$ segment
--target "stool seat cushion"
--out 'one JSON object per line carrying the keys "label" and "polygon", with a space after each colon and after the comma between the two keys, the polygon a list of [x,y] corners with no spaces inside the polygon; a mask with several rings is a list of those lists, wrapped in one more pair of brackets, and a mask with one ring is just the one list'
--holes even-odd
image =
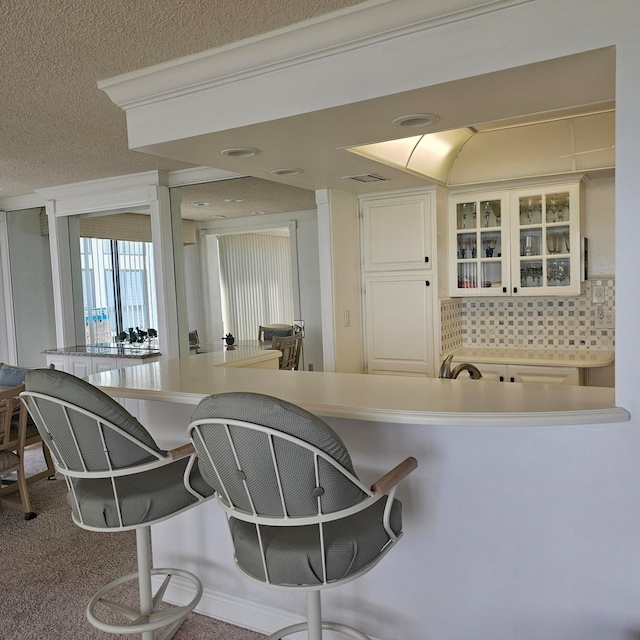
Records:
{"label": "stool seat cushion", "polygon": [[[390,539],[382,524],[386,499],[382,498],[363,511],[342,519],[328,522],[323,525],[326,556],[328,582],[343,579],[362,570],[377,559]],[[322,563],[319,540],[319,530],[317,525],[290,527],[260,525],[260,532],[265,551],[269,582],[284,586],[322,585]],[[229,522],[238,566],[246,573],[259,580],[266,582],[258,538],[255,524],[230,517]],[[400,501],[394,500],[391,512],[390,524],[393,531],[397,534],[402,530],[402,510]]]}
{"label": "stool seat cushion", "polygon": [[[184,485],[183,478],[188,458],[184,458],[168,465],[145,472],[116,478],[115,483],[123,519],[122,526],[132,526],[141,525],[173,514],[197,501]],[[117,508],[110,479],[80,478],[73,483],[82,516],[82,522],[85,526],[108,529],[120,527]],[[195,490],[205,496],[213,495],[213,490],[202,478],[195,465],[190,476],[191,485]],[[74,520],[79,524],[80,520],[72,493],[68,493],[68,501],[73,511]]]}

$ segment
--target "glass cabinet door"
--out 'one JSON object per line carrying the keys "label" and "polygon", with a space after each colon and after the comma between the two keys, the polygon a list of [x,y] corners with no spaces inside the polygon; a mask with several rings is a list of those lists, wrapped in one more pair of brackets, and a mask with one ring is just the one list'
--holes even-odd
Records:
{"label": "glass cabinet door", "polygon": [[508,226],[503,216],[507,212],[508,196],[506,192],[485,193],[450,196],[451,234],[452,267],[450,281],[450,295],[485,296],[507,295],[509,291]]}
{"label": "glass cabinet door", "polygon": [[513,191],[511,205],[515,217],[511,237],[513,246],[512,257],[512,295],[579,295],[581,287],[580,260],[580,192],[578,184],[568,185],[564,184],[535,189]]}

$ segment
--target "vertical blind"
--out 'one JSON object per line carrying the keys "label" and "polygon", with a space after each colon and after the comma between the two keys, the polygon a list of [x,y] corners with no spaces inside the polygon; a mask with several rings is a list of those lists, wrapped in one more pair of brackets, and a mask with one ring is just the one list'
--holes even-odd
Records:
{"label": "vertical blind", "polygon": [[259,325],[278,323],[292,324],[294,315],[290,245],[289,236],[248,233],[246,234],[224,235],[218,237],[223,324],[225,333],[231,332],[238,340],[257,340]]}

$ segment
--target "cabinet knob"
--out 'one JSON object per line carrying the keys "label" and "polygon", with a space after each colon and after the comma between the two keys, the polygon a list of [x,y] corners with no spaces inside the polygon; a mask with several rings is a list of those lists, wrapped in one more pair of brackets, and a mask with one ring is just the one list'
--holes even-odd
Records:
{"label": "cabinet knob", "polygon": [[516,293],[518,292],[518,288],[516,287],[514,287],[513,292]]}
{"label": "cabinet knob", "polygon": [[425,284],[427,287],[430,286],[430,282],[431,281],[427,280],[426,279]]}
{"label": "cabinet knob", "polygon": [[503,382],[504,380],[504,376],[500,376],[499,379],[500,382]]}
{"label": "cabinet knob", "polygon": [[428,263],[429,261],[429,257],[427,256],[426,255],[424,259],[425,263]]}
{"label": "cabinet knob", "polygon": [[510,382],[515,382],[515,378],[513,377],[511,377],[510,380]]}
{"label": "cabinet knob", "polygon": [[505,287],[502,288],[503,293],[507,293],[507,288]]}

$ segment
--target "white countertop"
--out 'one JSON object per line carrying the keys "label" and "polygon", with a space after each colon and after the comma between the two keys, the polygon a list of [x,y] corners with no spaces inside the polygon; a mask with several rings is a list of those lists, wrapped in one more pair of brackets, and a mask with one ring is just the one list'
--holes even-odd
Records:
{"label": "white countertop", "polygon": [[195,405],[207,395],[220,392],[245,391],[267,394],[292,402],[320,416],[405,424],[479,426],[539,426],[620,422],[629,420],[628,411],[615,407],[614,390],[606,388],[554,385],[487,382],[470,380],[448,380],[376,375],[229,368],[216,362],[216,354],[203,354],[192,357],[129,367],[90,375],[87,380],[115,397],[168,401]]}
{"label": "white countertop", "polygon": [[190,358],[206,358],[206,366],[238,367],[247,367],[262,362],[274,359],[278,359],[282,355],[280,351],[264,348],[257,346],[246,346],[242,345],[231,348],[216,345],[217,348],[213,349],[209,352],[199,353],[190,356]]}
{"label": "white countertop", "polygon": [[601,367],[613,364],[615,359],[614,351],[610,351],[567,349],[532,349],[512,348],[464,347],[454,351],[454,361],[479,362],[497,364],[527,364],[543,366],[557,366],[586,368]]}

